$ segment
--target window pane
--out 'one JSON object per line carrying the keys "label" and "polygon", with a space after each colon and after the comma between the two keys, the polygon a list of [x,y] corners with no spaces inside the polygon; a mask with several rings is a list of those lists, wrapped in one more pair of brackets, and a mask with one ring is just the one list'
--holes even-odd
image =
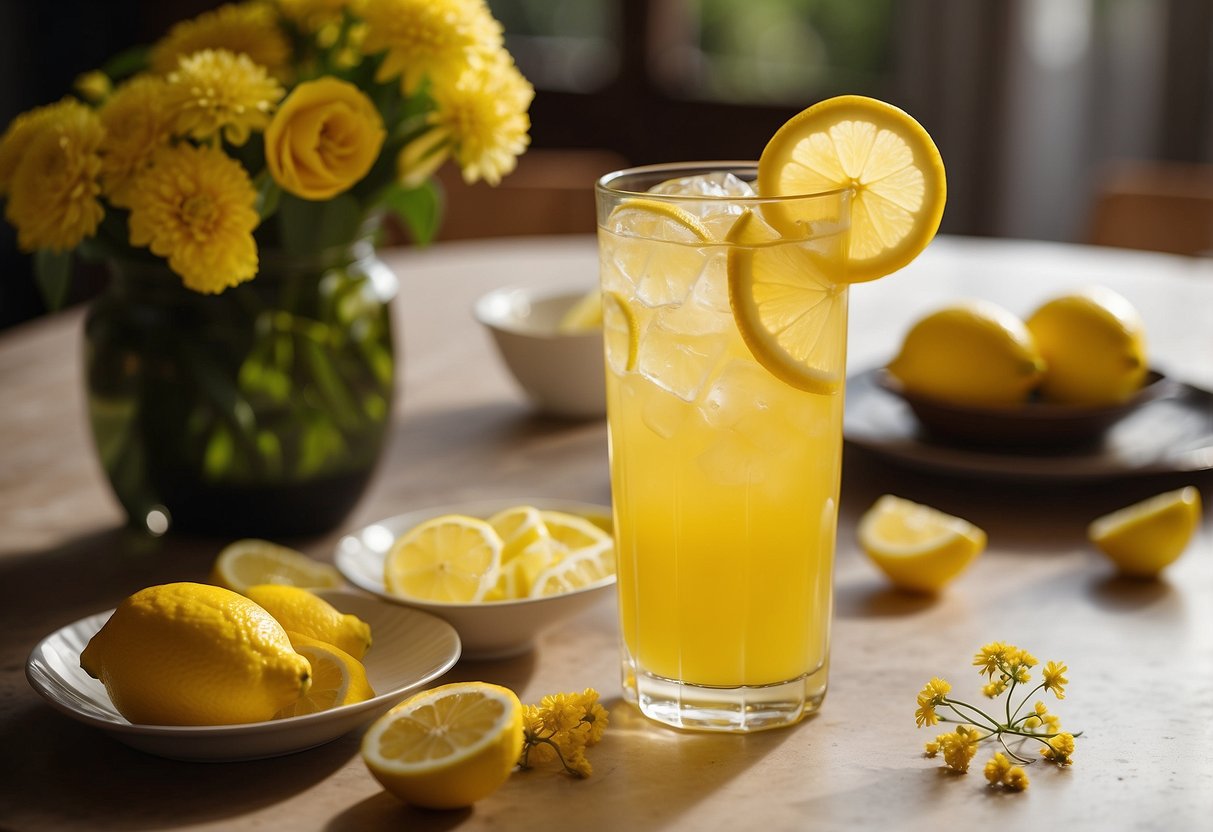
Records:
{"label": "window pane", "polygon": [[619,11],[617,0],[577,0],[573,2],[553,2],[549,0],[488,0],[494,16],[503,24],[506,35],[506,45],[524,75],[539,89],[587,92],[602,88],[615,77],[619,61],[618,51]]}
{"label": "window pane", "polygon": [[[674,91],[687,97],[749,102],[796,102],[843,89],[859,92],[877,89],[889,71],[892,59],[894,5],[892,0],[801,0],[684,0],[686,29],[682,46],[668,49],[661,62],[662,80]],[[678,33],[672,31],[661,34],[666,43],[677,43]]]}

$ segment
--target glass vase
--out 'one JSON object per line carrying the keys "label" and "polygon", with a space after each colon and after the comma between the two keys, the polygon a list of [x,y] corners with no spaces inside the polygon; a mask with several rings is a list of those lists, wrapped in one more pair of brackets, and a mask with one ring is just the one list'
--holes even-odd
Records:
{"label": "glass vase", "polygon": [[188,290],[161,260],[112,261],[110,286],[92,306],[86,320],[85,361],[90,422],[97,452],[114,492],[133,524],[157,535],[168,530],[231,536],[287,536],[320,533],[335,527],[359,500],[381,456],[390,423],[395,363],[389,302],[396,292],[397,280],[366,242],[302,259],[262,250],[259,274],[251,281],[213,296]]}

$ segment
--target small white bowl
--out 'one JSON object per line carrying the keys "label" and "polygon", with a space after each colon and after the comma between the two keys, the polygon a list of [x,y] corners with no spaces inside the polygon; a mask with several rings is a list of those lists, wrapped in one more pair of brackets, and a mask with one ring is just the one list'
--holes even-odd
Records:
{"label": "small white bowl", "polygon": [[102,683],[85,673],[80,666],[79,654],[112,614],[113,610],[86,617],[47,636],[32,651],[25,670],[30,685],[55,709],[80,722],[97,727],[127,745],[161,757],[190,761],[238,761],[278,756],[325,744],[376,718],[410,694],[444,674],[460,657],[460,641],[454,629],[446,622],[423,612],[386,603],[361,593],[338,590],[318,590],[319,594],[340,611],[354,614],[371,624],[373,644],[363,659],[370,684],[378,694],[370,700],[297,717],[246,724],[210,726],[162,726],[131,723],[115,710]]}
{"label": "small white bowl", "polygon": [[398,515],[367,526],[340,539],[335,556],[336,566],[351,583],[387,601],[424,610],[448,621],[459,634],[465,659],[480,660],[510,657],[533,649],[537,635],[546,628],[594,604],[613,591],[615,575],[580,590],[546,597],[467,604],[428,602],[389,594],[384,584],[384,566],[386,555],[398,537],[426,520],[445,514],[460,514],[484,518],[510,506],[525,505],[583,515],[610,515],[610,509],[606,506],[555,499],[523,498],[486,501],[429,508]]}
{"label": "small white bowl", "polygon": [[501,357],[517,382],[541,411],[555,415],[578,418],[599,417],[605,413],[605,376],[602,331],[571,334],[560,333],[557,329],[560,318],[590,289],[536,289],[505,287],[482,296],[474,306],[475,318],[491,332]]}

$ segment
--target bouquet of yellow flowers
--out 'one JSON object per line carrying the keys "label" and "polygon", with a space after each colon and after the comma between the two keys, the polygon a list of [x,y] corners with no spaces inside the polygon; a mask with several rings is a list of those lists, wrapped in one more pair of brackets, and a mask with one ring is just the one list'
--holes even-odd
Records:
{"label": "bouquet of yellow flowers", "polygon": [[396,214],[418,242],[431,240],[441,216],[441,194],[432,176],[447,159],[458,164],[466,181],[499,182],[527,146],[532,89],[503,47],[502,30],[482,0],[252,0],[223,6],[174,26],[159,42],[118,55],[102,69],[80,76],[75,95],[17,116],[0,138],[0,197],[21,249],[34,253],[35,276],[52,307],[64,296],[75,254],[108,262],[112,279],[87,316],[85,362],[90,422],[103,469],[132,522],[158,534],[169,527],[265,536],[326,531],[352,506],[369,480],[388,433],[396,373],[389,302],[396,279],[375,256],[371,240],[385,214]]}
{"label": "bouquet of yellow flowers", "polygon": [[143,248],[164,259],[190,289],[216,294],[257,275],[259,245],[274,246],[293,254],[305,254],[352,241],[369,221],[387,211],[397,214],[421,242],[430,239],[441,211],[431,176],[447,158],[457,162],[466,181],[499,182],[527,146],[532,89],[503,47],[502,30],[482,0],[255,0],[227,5],[175,25],[157,44],[121,54],[103,69],[81,76],[79,95],[18,115],[0,138],[0,194],[22,250],[33,253],[40,282],[53,296],[64,287],[72,251],[107,256]]}

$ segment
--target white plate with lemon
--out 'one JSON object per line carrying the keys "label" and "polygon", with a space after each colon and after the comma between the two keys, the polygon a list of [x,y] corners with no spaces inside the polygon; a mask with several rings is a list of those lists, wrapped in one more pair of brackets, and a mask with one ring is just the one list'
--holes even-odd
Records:
{"label": "white plate with lemon", "polygon": [[[496,659],[520,654],[532,649],[540,631],[601,601],[612,592],[615,582],[610,510],[607,506],[557,499],[513,498],[439,506],[401,514],[373,523],[340,539],[335,556],[336,566],[349,582],[387,601],[424,610],[449,621],[459,633],[465,659]],[[418,533],[410,549],[411,565],[392,579],[389,565],[394,549],[411,533]],[[547,553],[553,541],[561,554],[556,558]],[[495,541],[490,520],[500,528]],[[424,525],[442,519],[440,527]]]}
{"label": "white plate with lemon", "polygon": [[433,616],[353,592],[330,589],[315,592],[343,613],[353,614],[370,625],[374,643],[362,660],[367,680],[377,695],[363,701],[298,716],[241,724],[209,725],[164,725],[132,723],[118,712],[101,681],[90,676],[81,666],[81,653],[112,616],[113,610],[86,617],[47,636],[32,651],[25,670],[31,686],[55,709],[78,721],[100,729],[129,746],[166,758],[194,761],[234,761],[278,756],[325,744],[370,721],[451,668],[460,656],[460,639],[449,624]]}

